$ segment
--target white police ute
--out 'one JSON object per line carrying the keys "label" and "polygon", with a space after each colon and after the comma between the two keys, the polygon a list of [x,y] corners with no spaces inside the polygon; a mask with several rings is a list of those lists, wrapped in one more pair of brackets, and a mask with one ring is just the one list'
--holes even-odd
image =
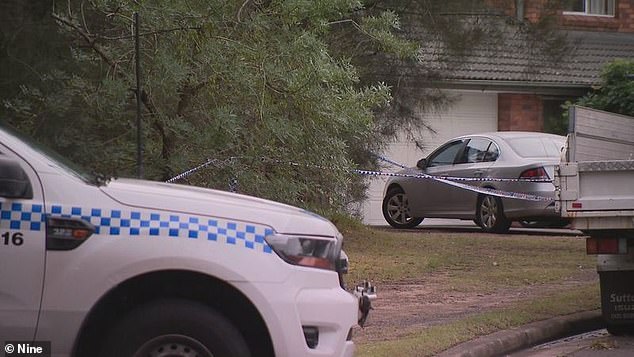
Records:
{"label": "white police ute", "polygon": [[109,357],[156,356],[251,357],[353,356],[352,328],[367,317],[359,309],[359,297],[344,290],[341,275],[347,267],[347,259],[342,251],[342,236],[329,221],[304,210],[253,197],[188,186],[130,179],[105,180],[82,172],[7,128],[0,130],[0,342],[8,353],[16,341],[23,344],[47,343],[50,356],[96,356]]}

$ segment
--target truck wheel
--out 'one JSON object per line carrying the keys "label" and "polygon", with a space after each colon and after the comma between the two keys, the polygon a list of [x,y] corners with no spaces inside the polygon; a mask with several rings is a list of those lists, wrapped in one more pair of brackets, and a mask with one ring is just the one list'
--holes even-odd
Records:
{"label": "truck wheel", "polygon": [[410,214],[408,198],[402,189],[398,187],[393,187],[387,191],[382,204],[382,210],[385,220],[393,227],[401,229],[412,228],[418,226],[423,220],[423,218],[412,217]]}
{"label": "truck wheel", "polygon": [[508,232],[512,222],[506,218],[503,209],[503,205],[501,199],[498,197],[485,195],[481,195],[478,199],[477,203],[476,216],[475,220],[478,224],[485,232],[496,233],[504,233]]}
{"label": "truck wheel", "polygon": [[152,302],[134,310],[123,318],[119,323],[115,325],[107,339],[100,357],[161,357],[166,356],[189,357],[250,357],[251,355],[243,337],[230,321],[207,306],[197,302],[181,299],[170,299]]}

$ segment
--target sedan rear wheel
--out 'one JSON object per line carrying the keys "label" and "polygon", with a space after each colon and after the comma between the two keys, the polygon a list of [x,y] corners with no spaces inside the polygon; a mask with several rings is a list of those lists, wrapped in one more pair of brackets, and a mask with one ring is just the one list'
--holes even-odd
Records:
{"label": "sedan rear wheel", "polygon": [[396,187],[389,190],[383,200],[382,209],[385,220],[392,226],[399,229],[412,228],[418,226],[423,220],[423,218],[411,217],[408,198],[401,188]]}
{"label": "sedan rear wheel", "polygon": [[476,220],[484,231],[494,233],[507,233],[511,225],[511,221],[507,219],[504,214],[502,202],[499,197],[484,195],[486,196],[480,196],[476,212]]}

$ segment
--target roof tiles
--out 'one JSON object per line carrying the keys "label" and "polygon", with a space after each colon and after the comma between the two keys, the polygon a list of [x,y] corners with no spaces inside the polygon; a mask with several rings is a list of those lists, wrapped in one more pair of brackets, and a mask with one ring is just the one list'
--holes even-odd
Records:
{"label": "roof tiles", "polygon": [[565,36],[569,47],[566,54],[555,60],[529,47],[526,42],[516,39],[512,39],[503,43],[485,43],[476,47],[466,55],[454,57],[447,55],[447,51],[440,46],[422,46],[419,59],[429,68],[434,69],[443,80],[517,81],[529,81],[533,83],[546,83],[566,85],[585,85],[590,86],[599,82],[601,70],[604,65],[616,59],[627,59],[634,60],[634,34],[579,31],[566,31]]}

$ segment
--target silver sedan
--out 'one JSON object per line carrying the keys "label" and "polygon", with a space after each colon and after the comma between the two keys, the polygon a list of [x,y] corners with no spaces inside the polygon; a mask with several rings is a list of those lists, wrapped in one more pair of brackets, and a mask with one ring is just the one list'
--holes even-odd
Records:
{"label": "silver sedan", "polygon": [[[421,223],[424,218],[451,218],[472,220],[487,232],[502,233],[508,231],[512,221],[562,221],[554,209],[554,202],[548,199],[554,197],[554,186],[551,181],[566,139],[562,136],[529,132],[495,132],[462,136],[450,140],[417,163],[417,167],[404,170],[399,177],[392,177],[386,184],[382,208],[384,217],[389,224],[397,228],[412,228]],[[440,177],[460,178],[456,181],[480,188],[492,189],[513,193],[522,193],[545,198],[545,200],[531,200],[503,197],[470,190],[449,184],[445,181],[418,177],[425,175]]]}

